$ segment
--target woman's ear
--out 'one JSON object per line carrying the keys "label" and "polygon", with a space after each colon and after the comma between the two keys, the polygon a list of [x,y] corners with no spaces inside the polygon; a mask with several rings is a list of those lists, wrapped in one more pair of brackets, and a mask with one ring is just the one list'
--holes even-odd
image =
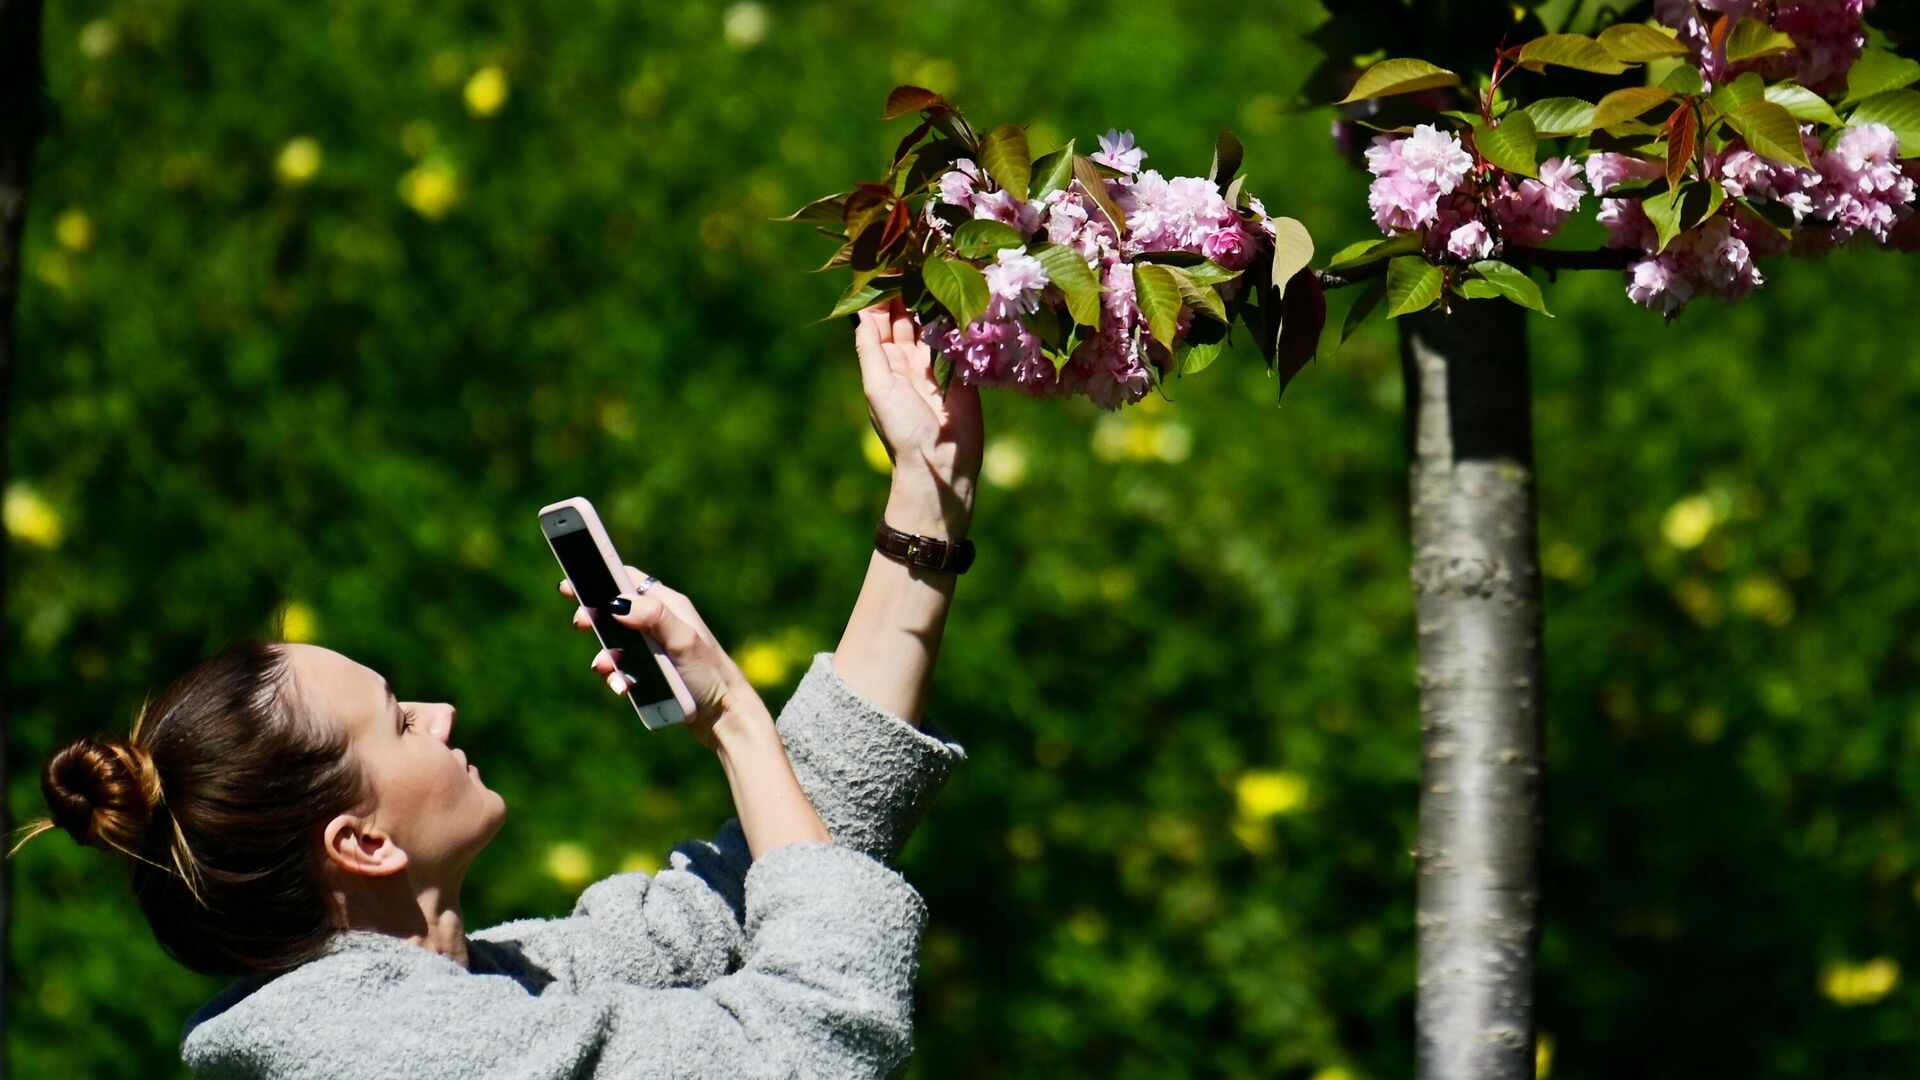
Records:
{"label": "woman's ear", "polygon": [[389,876],[405,869],[409,858],[391,836],[380,830],[365,818],[343,814],[332,819],[324,829],[323,840],[326,854],[331,864],[348,872],[371,877]]}

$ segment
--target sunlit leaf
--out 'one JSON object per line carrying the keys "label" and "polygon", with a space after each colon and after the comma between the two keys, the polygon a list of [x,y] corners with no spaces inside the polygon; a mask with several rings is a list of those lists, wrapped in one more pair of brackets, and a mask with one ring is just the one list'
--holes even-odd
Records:
{"label": "sunlit leaf", "polygon": [[1272,284],[1284,288],[1284,283],[1291,280],[1298,271],[1310,264],[1315,250],[1311,236],[1304,224],[1290,217],[1271,218],[1275,231]]}
{"label": "sunlit leaf", "polygon": [[933,91],[920,87],[908,85],[902,85],[896,87],[890,92],[881,119],[889,120],[942,103],[943,99],[941,95]]}
{"label": "sunlit leaf", "polygon": [[1484,260],[1472,264],[1472,270],[1507,298],[1518,305],[1552,317],[1545,304],[1539,285],[1526,273],[1507,263],[1495,260]]}
{"label": "sunlit leaf", "polygon": [[1638,86],[1619,89],[1605,95],[1595,107],[1591,125],[1596,128],[1606,128],[1637,118],[1654,108],[1672,99],[1672,92],[1658,87]]}
{"label": "sunlit leaf", "polygon": [[1027,200],[1032,167],[1029,145],[1025,131],[1016,125],[1004,124],[992,131],[983,143],[981,153],[981,165],[1001,188],[1022,201]]}
{"label": "sunlit leaf", "polygon": [[1395,318],[1422,310],[1432,305],[1440,296],[1444,279],[1443,269],[1420,257],[1408,256],[1394,259],[1389,265],[1387,277],[1388,317]]}
{"label": "sunlit leaf", "polygon": [[1386,60],[1374,65],[1364,73],[1341,104],[1434,88],[1460,86],[1461,82],[1459,75],[1423,60],[1407,58]]}
{"label": "sunlit leaf", "polygon": [[1726,41],[1725,56],[1729,63],[1737,63],[1748,60],[1778,55],[1792,51],[1796,46],[1792,36],[1775,29],[1762,20],[1744,17],[1731,31]]}
{"label": "sunlit leaf", "polygon": [[974,219],[962,224],[954,233],[952,243],[955,253],[970,259],[990,258],[1001,249],[1022,247],[1029,239],[1013,226],[992,219]]}
{"label": "sunlit leaf", "polygon": [[1764,98],[1787,109],[1798,120],[1836,126],[1844,123],[1829,103],[1813,91],[1801,86],[1784,83],[1765,87]]}
{"label": "sunlit leaf", "polygon": [[1482,121],[1475,121],[1472,128],[1475,145],[1483,157],[1505,171],[1519,175],[1538,178],[1538,142],[1532,117],[1524,111],[1509,114],[1498,127],[1490,127]]}
{"label": "sunlit leaf", "polygon": [[1149,331],[1158,342],[1170,347],[1175,338],[1182,301],[1180,287],[1172,269],[1157,264],[1137,264],[1134,268],[1136,302],[1146,319]]}
{"label": "sunlit leaf", "polygon": [[1689,51],[1670,30],[1641,23],[1620,23],[1609,27],[1598,35],[1599,44],[1615,59],[1629,64],[1687,55]]}
{"label": "sunlit leaf", "polygon": [[1075,141],[1070,140],[1066,145],[1042,157],[1033,163],[1032,170],[1030,198],[1035,201],[1043,199],[1054,192],[1066,188],[1073,180],[1073,160],[1075,153]]}
{"label": "sunlit leaf", "polygon": [[1585,134],[1595,126],[1592,121],[1595,105],[1582,99],[1573,97],[1555,97],[1538,100],[1526,107],[1526,113],[1532,118],[1537,136],[1560,136]]}
{"label": "sunlit leaf", "polygon": [[1099,279],[1078,251],[1068,246],[1051,243],[1041,243],[1029,246],[1028,254],[1041,262],[1046,269],[1050,281],[1061,290],[1067,301],[1070,314],[1081,325],[1098,327],[1100,319],[1100,298],[1103,290]]}
{"label": "sunlit leaf", "polygon": [[1727,113],[1726,120],[1741,136],[1754,153],[1773,160],[1793,163],[1803,167],[1810,166],[1797,121],[1783,106],[1762,99],[1747,102]]}
{"label": "sunlit leaf", "polygon": [[1843,105],[1864,99],[1888,90],[1902,88],[1920,80],[1920,62],[1880,49],[1870,48],[1864,51],[1848,72],[1848,92]]}
{"label": "sunlit leaf", "polygon": [[990,295],[986,279],[979,269],[962,260],[935,256],[929,258],[922,268],[922,274],[927,288],[947,310],[959,326],[966,326],[981,316],[988,306]]}
{"label": "sunlit leaf", "polygon": [[1551,34],[1534,39],[1523,46],[1520,55],[1520,64],[1536,71],[1547,65],[1556,65],[1594,73],[1612,75],[1626,71],[1629,65],[1617,59],[1594,38],[1576,34]]}

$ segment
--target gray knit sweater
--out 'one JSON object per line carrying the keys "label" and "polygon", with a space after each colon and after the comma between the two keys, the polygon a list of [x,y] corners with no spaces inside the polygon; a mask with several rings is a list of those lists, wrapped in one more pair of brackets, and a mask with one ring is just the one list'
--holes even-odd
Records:
{"label": "gray knit sweater", "polygon": [[927,910],[917,892],[885,862],[893,858],[965,752],[930,723],[921,731],[859,697],[830,667],[831,654],[820,653],[776,722],[799,781],[836,843],[790,843],[753,861],[737,820],[728,821],[713,840],[679,844],[659,874],[621,874],[589,886],[568,918],[521,920],[471,934],[470,969],[403,939],[366,931],[343,932],[317,958],[277,978],[237,981],[188,1020],[182,1050],[185,1063],[204,1080],[291,1077],[430,1080],[435,1078],[736,1077],[883,1077],[908,1058],[911,1040],[911,990]]}

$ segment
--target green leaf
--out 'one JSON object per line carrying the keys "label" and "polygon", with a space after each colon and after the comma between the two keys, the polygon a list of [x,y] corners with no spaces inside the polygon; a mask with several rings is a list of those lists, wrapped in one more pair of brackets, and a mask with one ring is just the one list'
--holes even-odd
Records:
{"label": "green leaf", "polygon": [[1501,298],[1505,295],[1490,282],[1479,278],[1470,278],[1461,283],[1458,292],[1461,297],[1471,300],[1496,299]]}
{"label": "green leaf", "polygon": [[981,164],[1000,187],[1022,201],[1027,200],[1032,167],[1030,152],[1025,131],[1016,125],[1004,124],[992,131],[982,145]]}
{"label": "green leaf", "polygon": [[882,301],[891,296],[900,294],[898,288],[883,288],[873,284],[869,281],[856,281],[838,300],[830,314],[821,320],[822,322],[852,314]]}
{"label": "green leaf", "polygon": [[1183,300],[1198,315],[1203,314],[1222,324],[1229,321],[1224,301],[1213,287],[1201,284],[1190,277],[1180,268],[1168,267],[1180,289]]}
{"label": "green leaf", "polygon": [[1350,93],[1337,105],[1434,88],[1459,86],[1462,82],[1457,74],[1420,59],[1399,58],[1385,60],[1372,66],[1360,78]]}
{"label": "green leaf", "polygon": [[1228,127],[1222,126],[1217,137],[1214,155],[1209,174],[1214,183],[1223,193],[1238,171],[1244,156],[1244,146]]}
{"label": "green leaf", "polygon": [[1341,271],[1355,268],[1395,256],[1419,251],[1422,245],[1422,238],[1417,234],[1410,233],[1389,238],[1363,241],[1351,245],[1335,255],[1327,268],[1331,271]]}
{"label": "green leaf", "polygon": [[1205,285],[1217,285],[1239,277],[1243,271],[1230,270],[1209,260],[1203,259],[1197,263],[1181,267],[1182,271],[1195,282]]}
{"label": "green leaf", "polygon": [[1718,84],[1709,96],[1709,101],[1723,113],[1729,113],[1745,103],[1765,100],[1765,82],[1757,73],[1747,72],[1730,81]]}
{"label": "green leaf", "polygon": [[1912,89],[1895,89],[1876,94],[1861,102],[1849,117],[1848,124],[1855,127],[1872,123],[1883,124],[1892,130],[1899,142],[1901,158],[1920,158],[1920,92]]}
{"label": "green leaf", "polygon": [[1283,288],[1299,270],[1309,265],[1315,250],[1309,231],[1300,221],[1289,217],[1270,218],[1275,230],[1273,265],[1271,281],[1277,287]]}
{"label": "green leaf", "polygon": [[1537,72],[1547,65],[1556,65],[1599,74],[1613,75],[1626,71],[1629,65],[1617,59],[1594,38],[1576,34],[1550,34],[1527,42],[1521,49],[1520,64]]}
{"label": "green leaf", "polygon": [[1092,327],[1099,326],[1101,310],[1100,298],[1103,290],[1098,277],[1076,249],[1051,242],[1030,245],[1027,253],[1042,263],[1052,284],[1058,287],[1066,298],[1069,310],[1076,323]]}
{"label": "green leaf", "polygon": [[929,258],[922,267],[922,274],[927,288],[952,316],[957,325],[964,327],[979,318],[988,306],[990,295],[986,280],[981,271],[963,260],[935,256]]}
{"label": "green leaf", "polygon": [[1662,88],[1645,86],[1620,88],[1604,96],[1595,107],[1591,123],[1593,128],[1607,128],[1638,117],[1673,98],[1673,92]]}
{"label": "green leaf", "polygon": [[1506,263],[1495,260],[1484,260],[1473,264],[1471,269],[1501,294],[1516,304],[1552,317],[1545,304],[1539,285],[1526,273]]}
{"label": "green leaf", "polygon": [[1394,259],[1389,265],[1386,284],[1389,303],[1388,318],[1396,318],[1425,309],[1433,304],[1440,296],[1444,279],[1443,269],[1418,256],[1408,256]]}
{"label": "green leaf", "polygon": [[953,234],[952,245],[957,254],[970,259],[992,258],[1000,249],[1021,247],[1028,243],[1027,236],[1011,225],[991,219],[973,219],[962,224]]}
{"label": "green leaf", "polygon": [[814,200],[794,212],[780,219],[786,221],[824,223],[838,225],[843,223],[849,193],[844,192]]}
{"label": "green leaf", "polygon": [[1843,122],[1832,106],[1816,93],[1804,87],[1792,84],[1785,83],[1765,87],[1764,98],[1787,109],[1790,114],[1799,120],[1835,126],[1841,126]]}
{"label": "green leaf", "polygon": [[1156,341],[1170,347],[1175,337],[1182,300],[1179,284],[1172,269],[1157,264],[1135,264],[1134,269],[1136,301],[1147,322],[1148,328]]}
{"label": "green leaf", "polygon": [[1075,155],[1073,159],[1074,176],[1086,193],[1107,217],[1117,233],[1124,234],[1126,230],[1126,218],[1124,213],[1111,198],[1105,186],[1105,179],[1099,170],[1098,165],[1085,155]]}
{"label": "green leaf", "polygon": [[1655,227],[1658,238],[1656,253],[1663,252],[1676,236],[1699,225],[1719,209],[1725,198],[1724,189],[1717,183],[1698,180],[1692,180],[1667,193],[1649,198],[1642,204],[1648,217]]}
{"label": "green leaf", "polygon": [[1663,88],[1670,90],[1677,94],[1692,95],[1699,95],[1705,92],[1704,81],[1698,70],[1689,64],[1681,64],[1673,69],[1659,84]]}
{"label": "green leaf", "polygon": [[1483,157],[1508,173],[1538,178],[1538,141],[1532,116],[1523,111],[1509,114],[1498,127],[1490,127],[1483,121],[1474,121],[1472,128],[1475,145]]}
{"label": "green leaf", "polygon": [[1075,153],[1075,142],[1071,139],[1068,144],[1038,159],[1032,166],[1031,199],[1037,201],[1056,191],[1066,188],[1073,178],[1073,160]]}
{"label": "green leaf", "polygon": [[1797,45],[1790,35],[1774,29],[1764,21],[1751,18],[1743,18],[1732,30],[1725,43],[1725,56],[1729,64],[1791,52]]}
{"label": "green leaf", "polygon": [[1810,167],[1797,121],[1783,106],[1762,99],[1747,102],[1727,113],[1726,120],[1743,138],[1754,153],[1766,158]]}
{"label": "green leaf", "polygon": [[1199,373],[1212,364],[1221,353],[1225,345],[1225,338],[1216,341],[1201,343],[1183,342],[1175,355],[1177,375],[1183,377]]}
{"label": "green leaf", "polygon": [[1867,49],[1848,71],[1848,93],[1842,105],[1850,104],[1889,90],[1905,87],[1920,80],[1920,62],[1880,49]]}
{"label": "green leaf", "polygon": [[1553,97],[1539,100],[1526,107],[1526,112],[1533,120],[1537,136],[1546,137],[1585,134],[1595,126],[1591,121],[1596,106],[1582,99],[1573,97]]}
{"label": "green leaf", "polygon": [[882,120],[890,120],[905,114],[922,110],[943,102],[942,96],[936,92],[920,87],[909,85],[900,85],[890,91],[882,116]]}
{"label": "green leaf", "polygon": [[1375,279],[1362,288],[1349,308],[1344,320],[1339,340],[1343,345],[1379,305],[1386,296],[1386,283],[1384,279]]}
{"label": "green leaf", "polygon": [[1620,23],[1609,27],[1598,35],[1599,44],[1616,60],[1627,63],[1637,63],[1687,55],[1689,51],[1670,30],[1641,23]]}

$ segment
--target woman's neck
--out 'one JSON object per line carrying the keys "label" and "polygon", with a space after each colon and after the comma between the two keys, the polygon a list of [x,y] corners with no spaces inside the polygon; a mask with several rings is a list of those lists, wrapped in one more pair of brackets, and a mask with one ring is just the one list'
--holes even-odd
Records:
{"label": "woman's neck", "polygon": [[470,964],[458,888],[447,889],[411,882],[405,872],[384,878],[355,881],[349,891],[336,891],[337,908],[342,914],[341,925],[348,929],[373,931],[402,938],[466,967]]}

